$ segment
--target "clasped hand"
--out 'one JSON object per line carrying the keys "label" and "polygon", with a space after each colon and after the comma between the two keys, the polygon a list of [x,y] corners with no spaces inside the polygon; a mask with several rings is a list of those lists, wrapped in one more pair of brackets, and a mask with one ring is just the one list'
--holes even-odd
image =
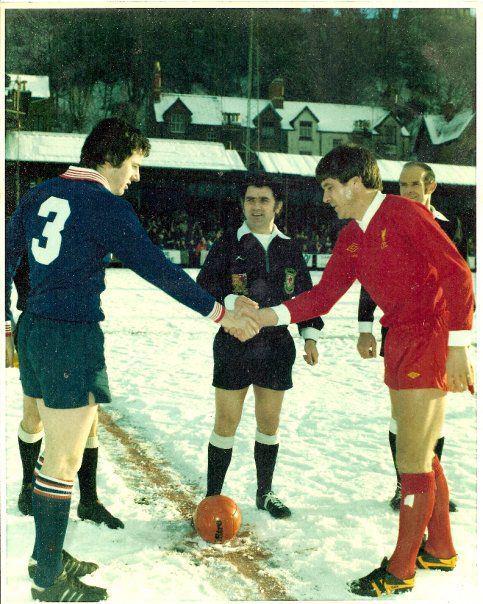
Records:
{"label": "clasped hand", "polygon": [[235,302],[234,311],[226,310],[221,323],[226,332],[243,342],[247,341],[259,333],[261,327],[257,319],[258,315],[258,303],[245,296],[238,296]]}

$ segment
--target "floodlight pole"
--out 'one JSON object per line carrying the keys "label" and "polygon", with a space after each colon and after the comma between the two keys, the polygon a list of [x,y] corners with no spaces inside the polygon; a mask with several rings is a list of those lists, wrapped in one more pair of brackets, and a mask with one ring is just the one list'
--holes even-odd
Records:
{"label": "floodlight pole", "polygon": [[247,93],[247,106],[246,139],[245,164],[248,170],[249,169],[251,154],[251,134],[250,130],[251,122],[251,103],[252,91],[253,75],[252,71],[253,55],[253,33],[254,27],[253,10],[250,10],[249,27],[249,37],[248,60],[248,70]]}

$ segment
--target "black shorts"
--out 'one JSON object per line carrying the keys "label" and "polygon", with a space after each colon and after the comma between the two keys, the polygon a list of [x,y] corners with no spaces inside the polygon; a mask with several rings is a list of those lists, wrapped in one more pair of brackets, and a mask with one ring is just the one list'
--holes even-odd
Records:
{"label": "black shorts", "polygon": [[77,408],[88,405],[89,392],[93,393],[96,403],[109,403],[111,399],[104,357],[104,336],[98,323],[74,323],[43,318],[26,311],[22,314],[17,327],[17,337],[20,377],[24,394],[33,398],[43,399],[46,407],[61,409]]}
{"label": "black shorts", "polygon": [[274,333],[261,333],[252,340],[243,343],[221,330],[216,334],[213,345],[214,366],[213,387],[229,390],[238,390],[253,385],[273,390],[284,391],[292,388],[292,368],[296,355],[295,345],[292,337],[287,329],[278,330]]}

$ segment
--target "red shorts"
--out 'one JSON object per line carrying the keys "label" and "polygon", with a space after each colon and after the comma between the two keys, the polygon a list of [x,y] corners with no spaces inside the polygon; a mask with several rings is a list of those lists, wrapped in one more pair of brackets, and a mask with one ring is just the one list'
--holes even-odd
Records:
{"label": "red shorts", "polygon": [[448,351],[448,328],[445,318],[436,318],[429,322],[400,326],[390,327],[387,334],[384,353],[385,369],[384,381],[388,387],[395,390],[429,388],[436,388],[444,391],[448,391],[446,375],[446,363]]}

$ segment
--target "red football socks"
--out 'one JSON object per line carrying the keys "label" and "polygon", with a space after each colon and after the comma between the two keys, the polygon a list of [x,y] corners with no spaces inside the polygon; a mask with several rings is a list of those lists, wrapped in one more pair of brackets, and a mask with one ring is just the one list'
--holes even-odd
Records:
{"label": "red football socks", "polygon": [[408,579],[414,577],[416,559],[424,534],[434,508],[435,498],[435,472],[416,474],[401,474],[401,490],[402,494],[399,521],[399,530],[397,543],[388,565],[388,571],[400,579]]}
{"label": "red football socks", "polygon": [[428,525],[428,539],[425,546],[425,550],[432,555],[439,558],[450,558],[456,555],[452,540],[450,524],[449,507],[449,490],[443,469],[437,456],[434,456],[432,465],[435,477],[436,491],[435,502],[433,512]]}

